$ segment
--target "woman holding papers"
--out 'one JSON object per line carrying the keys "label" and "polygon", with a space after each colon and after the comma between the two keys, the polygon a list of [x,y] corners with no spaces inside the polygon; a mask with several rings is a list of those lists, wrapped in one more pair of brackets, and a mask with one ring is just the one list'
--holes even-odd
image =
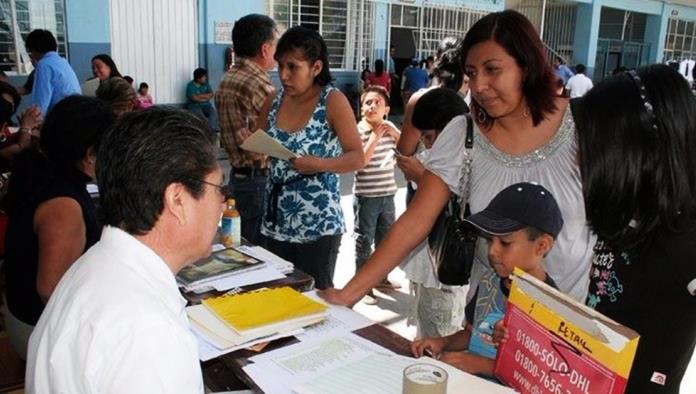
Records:
{"label": "woman holding papers", "polygon": [[28,149],[17,155],[6,200],[9,219],[6,241],[5,265],[7,280],[7,304],[9,315],[5,316],[11,343],[21,356],[25,356],[28,337],[59,281],[74,261],[99,239],[101,230],[97,222],[95,207],[84,185],[95,178],[96,149],[103,133],[113,121],[109,107],[97,99],[78,96],[71,96],[61,101],[49,112],[42,129],[40,144],[41,152],[37,149]]}
{"label": "woman holding papers", "polygon": [[331,81],[326,44],[317,32],[299,26],[287,30],[278,42],[275,56],[282,88],[276,96],[270,96],[261,112],[258,125],[267,129],[268,134],[298,156],[290,161],[272,159],[268,185],[268,201],[261,231],[268,238],[268,248],[315,278],[316,287],[322,289],[332,287],[332,279],[341,238],[345,225],[340,203],[339,173],[350,172],[364,166],[364,157],[354,115],[345,95],[330,85]]}
{"label": "woman holding papers", "polygon": [[696,103],[687,83],[677,72],[665,65],[654,65],[620,74],[600,83],[582,98],[577,113],[581,173],[588,221],[599,237],[592,264],[587,305],[641,334],[626,393],[677,393],[686,368],[693,354],[696,338]]}

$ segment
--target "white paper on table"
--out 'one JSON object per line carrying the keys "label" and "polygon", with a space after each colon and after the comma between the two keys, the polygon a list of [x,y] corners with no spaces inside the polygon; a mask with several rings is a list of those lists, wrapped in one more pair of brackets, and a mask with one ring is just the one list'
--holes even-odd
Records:
{"label": "white paper on table", "polygon": [[192,292],[199,294],[214,290],[221,291],[226,291],[237,287],[241,287],[285,278],[287,276],[275,268],[264,263],[262,267],[245,272],[231,275],[213,280],[206,281],[194,287],[183,287],[186,292]]}
{"label": "white paper on table", "polygon": [[[335,333],[354,331],[375,324],[372,320],[351,309],[344,306],[334,305],[328,304],[326,320],[320,323],[306,328],[304,333],[295,337],[301,341],[306,341],[313,338],[322,337]],[[304,292],[303,294],[314,300],[327,304],[317,295],[316,291]]]}
{"label": "white paper on table", "polygon": [[448,373],[448,392],[455,393],[463,392],[472,393],[515,393],[512,389],[477,377],[459,370],[434,359],[425,357],[417,359],[398,355],[368,340],[351,333],[334,334],[298,343],[250,358],[251,363],[243,368],[259,387],[268,394],[309,393],[329,394],[365,392],[374,393],[401,393],[403,370],[406,366],[418,363],[427,363],[443,367]]}
{"label": "white paper on table", "polygon": [[244,343],[243,344],[222,349],[216,347],[206,339],[204,335],[200,332],[192,325],[191,327],[191,331],[196,338],[198,344],[199,354],[199,359],[202,361],[207,361],[225,354],[241,349],[247,348],[256,344],[271,341],[277,339],[298,335],[302,333],[302,329],[295,330],[283,333],[279,333],[265,338],[261,338]]}
{"label": "white paper on table", "polygon": [[372,394],[388,394],[401,392],[403,383],[403,370],[410,365],[421,363],[434,365],[444,369],[448,373],[447,392],[452,393],[483,393],[487,394],[506,393],[515,393],[512,389],[486,380],[464,372],[452,366],[428,357],[417,359],[396,355],[391,355],[372,354],[358,362],[354,362],[291,387],[292,393],[303,394],[341,394],[349,392],[368,392]]}
{"label": "white paper on table", "polygon": [[206,286],[210,286],[214,288],[218,291],[225,291],[237,287],[241,287],[254,284],[276,280],[285,278],[286,276],[273,267],[266,265],[265,267],[258,269],[226,277],[212,282],[206,283]]}
{"label": "white paper on table", "polygon": [[291,273],[294,269],[294,264],[276,255],[264,248],[259,246],[253,246],[244,245],[237,247],[237,250],[250,256],[256,258],[265,262],[273,266],[281,272],[284,273]]}
{"label": "white paper on table", "polygon": [[334,369],[341,368],[351,362],[359,361],[372,354],[393,354],[393,352],[355,334],[343,332],[301,342],[255,356],[248,360],[252,363],[242,368],[266,394],[284,393],[290,393],[290,387]]}
{"label": "white paper on table", "polygon": [[299,157],[296,154],[286,148],[278,141],[269,135],[262,129],[258,129],[241,144],[240,147],[245,150],[263,154],[276,158],[284,160],[288,160]]}

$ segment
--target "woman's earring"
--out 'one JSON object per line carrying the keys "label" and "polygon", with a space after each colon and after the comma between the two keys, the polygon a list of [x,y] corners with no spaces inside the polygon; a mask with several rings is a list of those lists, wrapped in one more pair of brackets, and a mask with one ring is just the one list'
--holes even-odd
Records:
{"label": "woman's earring", "polygon": [[384,114],[383,116],[383,120],[387,120],[387,114]]}
{"label": "woman's earring", "polygon": [[484,110],[480,107],[478,107],[477,110],[477,119],[480,124],[482,124],[486,123],[488,116]]}
{"label": "woman's earring", "polygon": [[524,111],[523,112],[523,117],[528,118],[529,118],[530,114],[530,112],[529,107],[525,107]]}

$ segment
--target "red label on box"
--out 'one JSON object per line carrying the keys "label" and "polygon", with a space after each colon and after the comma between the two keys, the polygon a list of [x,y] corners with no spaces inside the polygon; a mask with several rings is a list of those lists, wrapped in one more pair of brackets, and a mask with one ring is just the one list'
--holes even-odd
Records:
{"label": "red label on box", "polygon": [[522,393],[540,394],[545,393],[561,394],[624,393],[627,380],[595,361],[592,357],[579,351],[532,319],[513,304],[508,302],[505,323],[509,331],[509,340],[498,348],[495,373],[499,379]]}

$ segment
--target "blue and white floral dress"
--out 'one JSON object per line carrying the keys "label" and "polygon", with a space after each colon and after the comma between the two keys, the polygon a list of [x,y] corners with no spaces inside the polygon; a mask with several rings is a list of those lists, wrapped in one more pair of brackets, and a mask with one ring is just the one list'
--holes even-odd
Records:
{"label": "blue and white floral dress", "polygon": [[[344,216],[340,204],[339,176],[335,173],[324,172],[311,175],[303,175],[296,171],[289,161],[272,158],[269,179],[267,185],[267,207],[261,230],[264,235],[278,241],[298,243],[307,243],[315,241],[324,236],[340,234],[345,232]],[[330,127],[326,118],[326,109],[327,97],[334,88],[327,86],[322,89],[320,98],[310,120],[302,130],[290,133],[277,127],[277,114],[284,95],[284,90],[277,95],[270,109],[267,126],[268,134],[277,140],[285,147],[299,156],[314,156],[322,158],[333,158],[339,156],[344,152],[336,134]]]}

